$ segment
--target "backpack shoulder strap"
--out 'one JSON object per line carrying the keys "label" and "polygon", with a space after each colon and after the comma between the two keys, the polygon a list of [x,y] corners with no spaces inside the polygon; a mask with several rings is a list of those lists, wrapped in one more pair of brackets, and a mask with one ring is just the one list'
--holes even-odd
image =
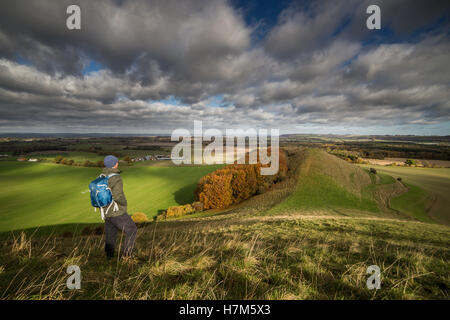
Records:
{"label": "backpack shoulder strap", "polygon": [[106,176],[109,178],[111,178],[111,177],[119,175],[118,173],[112,173]]}

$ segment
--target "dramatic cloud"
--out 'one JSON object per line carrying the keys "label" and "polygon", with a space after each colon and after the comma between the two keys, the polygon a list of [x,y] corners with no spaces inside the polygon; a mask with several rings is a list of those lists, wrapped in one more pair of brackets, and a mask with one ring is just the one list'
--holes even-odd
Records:
{"label": "dramatic cloud", "polygon": [[[444,2],[402,1],[335,1],[293,2],[274,19],[277,23],[264,32],[259,31],[264,22],[248,24],[244,9],[224,0],[161,1],[63,0],[29,1],[17,0],[0,2],[0,131],[38,131],[109,132],[118,130],[122,132],[169,132],[174,128],[191,126],[194,120],[204,120],[207,127],[274,127],[286,132],[295,132],[300,126],[387,127],[394,133],[397,126],[411,125],[411,134],[427,132],[427,126],[441,124],[438,134],[448,134],[450,118],[449,4]],[[372,31],[365,28],[368,4],[378,4],[382,11],[382,31]],[[82,11],[82,30],[69,31],[66,27],[66,9],[69,4],[78,4]]]}

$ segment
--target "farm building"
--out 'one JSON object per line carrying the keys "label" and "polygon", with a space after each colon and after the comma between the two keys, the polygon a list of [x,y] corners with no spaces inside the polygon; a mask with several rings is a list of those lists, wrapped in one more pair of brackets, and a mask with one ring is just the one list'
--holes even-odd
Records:
{"label": "farm building", "polygon": [[156,155],[156,160],[171,160],[170,156],[160,155]]}
{"label": "farm building", "polygon": [[157,155],[156,158],[156,160],[184,160],[184,157],[174,157],[161,155]]}

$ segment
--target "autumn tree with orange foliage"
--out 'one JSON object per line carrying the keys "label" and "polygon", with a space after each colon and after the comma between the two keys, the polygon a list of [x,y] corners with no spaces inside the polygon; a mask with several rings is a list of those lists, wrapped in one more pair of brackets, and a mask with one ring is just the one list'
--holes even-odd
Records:
{"label": "autumn tree with orange foliage", "polygon": [[[232,164],[217,170],[201,178],[195,191],[196,200],[203,203],[204,209],[221,208],[225,208],[231,205],[243,201],[256,194],[265,192],[268,189],[275,183],[282,180],[286,176],[287,170],[287,161],[285,152],[280,149],[279,156],[279,170],[277,174],[264,176],[260,174],[261,168],[270,165],[262,165],[259,161],[259,155],[258,155],[256,164]],[[246,163],[250,161],[248,152],[245,156]],[[270,147],[267,152],[270,157]]]}

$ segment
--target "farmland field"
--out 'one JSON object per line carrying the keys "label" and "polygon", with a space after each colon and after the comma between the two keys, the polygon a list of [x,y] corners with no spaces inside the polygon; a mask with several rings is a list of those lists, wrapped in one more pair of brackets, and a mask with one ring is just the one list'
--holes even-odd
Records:
{"label": "farmland field", "polygon": [[[0,198],[2,205],[0,209],[0,232],[49,225],[76,223],[92,223],[101,221],[99,211],[95,212],[90,204],[87,185],[101,172],[101,168],[90,168],[67,166],[48,163],[24,163],[4,161],[0,163],[0,179],[2,183]],[[200,177],[218,168],[218,166],[189,166],[184,167],[125,167],[122,174],[124,182],[124,189],[128,202],[128,212],[131,214],[138,211],[143,212],[150,218],[156,215],[158,211],[172,205],[189,203],[193,201],[193,192]]]}
{"label": "farmland field", "polygon": [[[381,166],[389,165],[394,163],[397,165],[403,165],[407,158],[390,158],[388,157],[382,160],[378,159],[362,158],[362,160],[366,161],[370,164],[375,165],[383,165]],[[417,163],[425,167],[435,167],[439,168],[441,167],[446,168],[450,168],[450,161],[440,160],[432,160],[418,159],[414,159]]]}

